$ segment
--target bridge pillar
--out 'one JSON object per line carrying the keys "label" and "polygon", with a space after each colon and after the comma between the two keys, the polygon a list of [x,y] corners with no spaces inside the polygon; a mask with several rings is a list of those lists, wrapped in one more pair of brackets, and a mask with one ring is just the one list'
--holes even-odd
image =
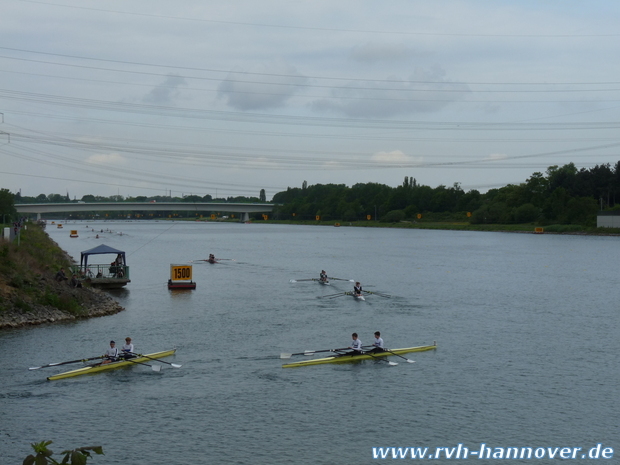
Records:
{"label": "bridge pillar", "polygon": [[247,212],[242,212],[240,216],[240,221],[243,222],[249,221],[249,213]]}

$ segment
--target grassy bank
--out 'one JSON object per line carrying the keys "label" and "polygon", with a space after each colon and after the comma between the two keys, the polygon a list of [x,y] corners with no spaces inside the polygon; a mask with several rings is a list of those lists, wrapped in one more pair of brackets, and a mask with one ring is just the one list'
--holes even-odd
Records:
{"label": "grassy bank", "polygon": [[72,259],[51,240],[40,226],[29,223],[21,232],[19,243],[0,241],[0,328],[9,328],[108,315],[117,313],[124,309],[108,294],[90,287],[76,288],[71,287],[66,280],[56,281],[55,276],[60,267],[68,270]]}
{"label": "grassy bank", "polygon": [[620,235],[620,228],[590,228],[577,225],[551,225],[541,226],[533,224],[471,224],[467,222],[445,222],[423,221],[414,222],[410,221],[404,221],[396,223],[387,223],[375,221],[316,221],[268,220],[267,223],[278,224],[296,224],[325,226],[360,227],[383,228],[416,229],[445,230],[478,231],[512,232],[525,233],[534,233],[537,228],[542,228],[543,233],[598,235]]}

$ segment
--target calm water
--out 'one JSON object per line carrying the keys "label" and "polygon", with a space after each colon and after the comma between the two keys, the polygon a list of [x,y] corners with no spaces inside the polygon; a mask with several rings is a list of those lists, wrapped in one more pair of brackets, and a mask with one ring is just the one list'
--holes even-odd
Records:
{"label": "calm water", "polygon": [[[173,222],[77,222],[59,230],[49,225],[48,234],[79,261],[80,252],[102,243],[127,251],[133,282],[116,296],[127,311],[105,318],[0,332],[0,464],[18,464],[30,451],[30,442],[52,439],[56,450],[101,443],[107,456],[94,458],[92,464],[373,464],[372,447],[453,447],[460,443],[476,451],[483,442],[492,447],[606,446],[620,449],[618,364],[620,319],[617,302],[618,238],[519,234]],[[438,343],[437,351],[411,354],[414,365],[394,357],[398,367],[375,362],[282,369],[279,353],[347,346],[354,330],[366,345],[380,329],[389,348]],[[142,366],[49,383],[45,377],[75,365],[31,371],[27,367],[103,354],[111,338],[120,341],[130,334],[139,352],[148,353],[177,346],[177,355],[166,360],[184,365],[179,370],[166,365],[159,373]],[[347,297],[320,300],[317,296],[349,290],[353,283],[335,282],[329,287],[312,282],[289,283],[290,279],[317,277],[322,268],[331,276],[360,280],[365,288],[394,295],[390,300],[372,296],[362,303]],[[196,291],[171,293],[166,287],[170,264],[207,258],[209,253],[232,260],[215,265],[193,263]],[[97,239],[90,228],[110,230]],[[79,239],[69,239],[69,229],[79,229]]]}

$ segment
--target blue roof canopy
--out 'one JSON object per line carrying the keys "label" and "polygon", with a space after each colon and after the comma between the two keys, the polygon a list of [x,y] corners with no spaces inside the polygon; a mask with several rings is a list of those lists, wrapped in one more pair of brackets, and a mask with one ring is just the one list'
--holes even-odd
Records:
{"label": "blue roof canopy", "polygon": [[120,255],[122,259],[122,265],[126,267],[126,257],[124,251],[118,250],[104,244],[100,245],[86,251],[81,252],[81,266],[87,266],[88,256],[92,255],[101,254],[115,254],[118,256]]}

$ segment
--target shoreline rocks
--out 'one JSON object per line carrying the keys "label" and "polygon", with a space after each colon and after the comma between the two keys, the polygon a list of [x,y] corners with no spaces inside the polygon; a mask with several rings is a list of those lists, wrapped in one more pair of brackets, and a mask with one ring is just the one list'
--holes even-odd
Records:
{"label": "shoreline rocks", "polygon": [[0,330],[5,329],[60,322],[64,322],[103,316],[115,314],[125,309],[109,295],[100,290],[92,288],[84,288],[77,290],[83,296],[88,295],[87,302],[82,302],[81,306],[81,310],[77,315],[51,306],[36,304],[30,304],[31,309],[23,310],[13,305],[13,311],[8,311],[0,312]]}

